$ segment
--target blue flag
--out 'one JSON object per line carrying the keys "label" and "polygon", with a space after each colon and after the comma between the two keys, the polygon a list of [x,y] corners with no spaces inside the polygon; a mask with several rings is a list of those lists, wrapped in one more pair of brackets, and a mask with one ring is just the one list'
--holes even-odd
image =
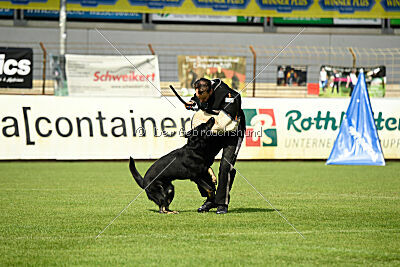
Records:
{"label": "blue flag", "polygon": [[339,133],[333,147],[330,155],[326,163],[328,165],[374,165],[385,166],[385,161],[383,155],[374,120],[369,96],[366,85],[364,73],[361,69],[356,86],[355,86],[346,115],[340,127]]}

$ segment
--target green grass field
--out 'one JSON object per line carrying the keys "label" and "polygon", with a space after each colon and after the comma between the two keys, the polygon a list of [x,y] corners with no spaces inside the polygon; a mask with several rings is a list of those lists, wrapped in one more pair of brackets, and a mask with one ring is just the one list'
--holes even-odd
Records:
{"label": "green grass field", "polygon": [[[235,167],[304,235],[305,240],[289,225],[238,174],[234,183],[229,214],[217,215],[213,212],[199,215],[196,211],[203,201],[194,184],[188,181],[175,181],[176,195],[171,207],[181,212],[176,215],[157,214],[157,207],[143,194],[96,240],[98,233],[112,221],[141,191],[131,178],[127,162],[0,162],[0,265],[179,265],[225,266],[254,265],[400,265],[400,162],[388,162],[386,167],[352,166],[325,166],[323,162],[270,162],[266,161],[238,162]],[[136,165],[143,175],[152,162],[140,162]]]}

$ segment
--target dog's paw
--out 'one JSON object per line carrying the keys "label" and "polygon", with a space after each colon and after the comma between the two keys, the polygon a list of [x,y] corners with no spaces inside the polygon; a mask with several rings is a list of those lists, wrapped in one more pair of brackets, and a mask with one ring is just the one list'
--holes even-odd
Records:
{"label": "dog's paw", "polygon": [[159,213],[166,214],[179,214],[179,212],[178,211],[174,211],[168,210],[169,211],[164,211]]}
{"label": "dog's paw", "polygon": [[179,214],[179,212],[177,211],[168,211],[168,214]]}
{"label": "dog's paw", "polygon": [[178,211],[174,211],[170,210],[167,208],[164,207],[160,209],[159,213],[164,214],[179,214],[179,213]]}

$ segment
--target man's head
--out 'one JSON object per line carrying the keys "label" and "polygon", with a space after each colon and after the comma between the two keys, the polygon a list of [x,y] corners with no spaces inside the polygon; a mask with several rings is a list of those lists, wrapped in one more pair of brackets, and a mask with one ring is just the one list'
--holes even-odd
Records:
{"label": "man's head", "polygon": [[205,78],[201,78],[194,83],[194,88],[196,92],[196,95],[202,103],[206,102],[208,100],[212,93],[213,92],[211,88],[211,81]]}

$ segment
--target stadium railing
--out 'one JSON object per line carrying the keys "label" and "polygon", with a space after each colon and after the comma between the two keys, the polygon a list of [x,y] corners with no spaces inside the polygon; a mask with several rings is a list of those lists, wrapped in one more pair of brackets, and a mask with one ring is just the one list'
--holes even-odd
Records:
{"label": "stadium railing", "polygon": [[[256,55],[256,68],[254,72],[258,73],[268,65],[268,67],[257,76],[255,90],[255,97],[307,97],[307,89],[304,85],[296,87],[276,86],[277,67],[281,65],[302,66],[307,67],[307,83],[318,83],[319,72],[321,65],[346,66],[352,67],[353,59],[348,47],[300,46],[291,46],[286,49],[269,65],[268,64],[278,53],[282,46],[269,46],[253,45]],[[252,81],[254,68],[253,64],[254,56],[249,46],[233,44],[225,45],[216,44],[205,46],[198,44],[179,44],[151,43],[151,52],[147,43],[118,42],[118,47],[124,55],[142,55],[155,53],[159,59],[161,88],[165,94],[169,95],[168,85],[173,84],[179,90],[177,55],[238,56],[246,57],[246,84]],[[356,66],[386,66],[386,97],[400,97],[400,48],[367,48],[351,47],[357,59]],[[15,43],[7,41],[0,41],[0,46],[19,47],[32,47],[34,51],[34,76],[33,89],[8,89],[0,88],[0,94],[41,94],[43,67],[43,51],[38,43],[30,42],[23,42]],[[110,50],[109,44],[102,42],[95,42],[68,42],[67,53],[94,55],[117,55],[116,51]],[[49,63],[46,68],[47,79],[45,89],[45,94],[51,94],[55,90]],[[57,54],[59,47],[58,42],[43,42],[49,54]],[[252,96],[253,85],[249,84],[246,89],[246,96]]]}

